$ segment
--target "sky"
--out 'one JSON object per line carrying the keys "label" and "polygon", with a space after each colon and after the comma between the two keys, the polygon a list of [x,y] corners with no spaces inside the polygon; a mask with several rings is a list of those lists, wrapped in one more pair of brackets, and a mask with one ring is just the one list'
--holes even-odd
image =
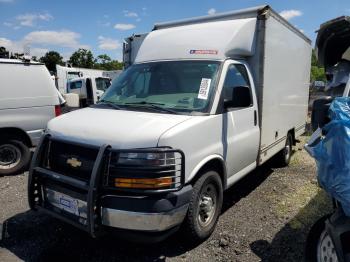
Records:
{"label": "sky", "polygon": [[268,4],[314,41],[316,36],[315,32],[323,22],[344,15],[350,15],[350,0],[288,0],[272,0],[267,2],[252,0],[130,0],[101,0],[97,1],[61,0],[57,1],[39,0],[0,0],[0,46],[4,46],[9,50],[15,52],[22,52],[29,49],[31,54],[39,57],[51,50],[59,51],[66,61],[71,54],[79,48],[86,48],[91,50],[95,56],[102,54],[107,54],[113,59],[121,60],[123,39],[133,34],[149,32],[155,23],[218,13],[261,5]]}

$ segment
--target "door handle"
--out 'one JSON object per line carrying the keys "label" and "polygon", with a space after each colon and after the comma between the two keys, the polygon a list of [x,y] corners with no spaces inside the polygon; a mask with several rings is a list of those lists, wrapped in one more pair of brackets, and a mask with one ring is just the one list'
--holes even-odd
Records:
{"label": "door handle", "polygon": [[254,110],[254,126],[257,126],[257,112],[258,111]]}

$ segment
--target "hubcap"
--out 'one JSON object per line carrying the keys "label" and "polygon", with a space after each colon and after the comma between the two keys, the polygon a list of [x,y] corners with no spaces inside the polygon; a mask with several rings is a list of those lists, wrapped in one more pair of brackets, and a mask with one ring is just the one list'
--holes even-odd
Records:
{"label": "hubcap", "polygon": [[327,232],[325,231],[323,231],[318,242],[317,249],[317,261],[320,262],[338,262],[338,259],[333,242],[331,238]]}
{"label": "hubcap", "polygon": [[4,145],[0,145],[0,169],[6,170],[4,169],[10,169],[16,166],[20,161],[21,157],[21,153],[19,149],[13,145],[11,144],[2,144]]}
{"label": "hubcap", "polygon": [[217,198],[217,194],[216,190],[214,186],[210,184],[207,184],[202,190],[200,195],[199,206],[199,211],[198,218],[199,224],[203,227],[205,227],[209,225],[212,221],[214,217],[216,209]]}

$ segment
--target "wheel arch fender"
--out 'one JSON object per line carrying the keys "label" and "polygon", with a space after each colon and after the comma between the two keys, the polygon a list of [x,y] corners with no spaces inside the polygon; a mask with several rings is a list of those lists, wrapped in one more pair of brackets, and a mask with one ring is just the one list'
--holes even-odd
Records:
{"label": "wheel arch fender", "polygon": [[208,156],[201,160],[195,167],[190,174],[189,178],[187,183],[194,183],[199,177],[201,173],[201,171],[206,170],[214,170],[218,172],[222,181],[223,189],[226,189],[227,185],[227,173],[226,164],[224,159],[221,155],[217,154],[213,154],[213,155]]}
{"label": "wheel arch fender", "polygon": [[23,130],[19,128],[13,127],[3,127],[5,128],[0,128],[0,137],[3,137],[13,139],[17,139],[22,141],[26,146],[30,147],[32,146],[32,142],[31,139],[27,133]]}

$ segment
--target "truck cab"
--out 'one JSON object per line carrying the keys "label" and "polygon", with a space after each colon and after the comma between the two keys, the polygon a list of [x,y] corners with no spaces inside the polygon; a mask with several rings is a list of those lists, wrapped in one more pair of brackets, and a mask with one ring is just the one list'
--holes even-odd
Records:
{"label": "truck cab", "polygon": [[292,145],[305,129],[308,101],[308,94],[311,51],[310,40],[276,13],[268,5],[200,18],[157,24],[149,34],[130,37],[124,49],[125,62],[128,66],[106,91],[96,105],[64,115],[50,122],[33,159],[29,180],[29,203],[32,209],[41,210],[86,231],[93,237],[106,230],[145,235],[161,240],[181,228],[190,241],[201,241],[210,236],[214,229],[221,211],[224,191],[255,168],[275,156],[281,165],[287,165],[291,159]]}
{"label": "truck cab", "polygon": [[67,82],[67,93],[78,94],[81,106],[81,107],[85,107],[89,105],[95,104],[101,97],[111,84],[111,79],[107,77],[81,77],[75,78]]}

